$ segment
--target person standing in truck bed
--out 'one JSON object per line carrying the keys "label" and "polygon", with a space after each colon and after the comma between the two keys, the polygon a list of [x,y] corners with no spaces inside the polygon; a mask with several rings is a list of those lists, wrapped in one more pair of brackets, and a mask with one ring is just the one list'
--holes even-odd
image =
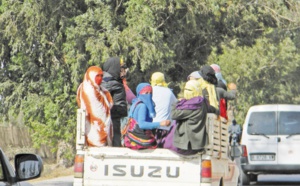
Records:
{"label": "person standing in truck bed", "polygon": [[227,101],[230,100],[234,100],[236,97],[237,89],[235,84],[234,83],[230,83],[228,87],[229,89],[228,91],[227,88],[227,83],[223,77],[222,75],[220,66],[216,64],[211,64],[213,65],[209,65],[214,69],[215,73],[215,75],[217,79],[216,91],[218,95],[219,107],[220,112],[220,116],[228,120],[227,109]]}
{"label": "person standing in truck bed", "polygon": [[112,125],[111,120],[111,114],[110,110],[113,104],[112,98],[109,92],[104,88],[100,86],[102,81],[103,73],[101,68],[96,66],[92,66],[87,69],[83,81],[78,88],[76,100],[79,107],[82,109],[86,110],[85,137],[86,135],[87,144],[90,146],[96,146],[98,147],[110,145],[112,144],[112,133],[111,129]]}
{"label": "person standing in truck bed", "polygon": [[113,99],[114,104],[112,108],[111,109],[111,117],[113,125],[113,146],[116,147],[121,147],[121,118],[126,117],[128,112],[127,108],[126,93],[123,83],[122,79],[126,77],[126,68],[127,68],[124,62],[118,57],[112,57],[107,60],[103,65],[103,69],[104,73],[103,81],[101,85],[107,89],[110,93]]}
{"label": "person standing in truck bed", "polygon": [[216,78],[214,69],[210,66],[209,65],[206,65],[202,66],[199,72],[201,78],[197,79],[199,81],[201,88],[203,97],[205,97],[209,102],[208,113],[214,113],[218,115],[219,115],[219,107],[218,96],[217,94],[215,85],[217,84],[217,78]]}

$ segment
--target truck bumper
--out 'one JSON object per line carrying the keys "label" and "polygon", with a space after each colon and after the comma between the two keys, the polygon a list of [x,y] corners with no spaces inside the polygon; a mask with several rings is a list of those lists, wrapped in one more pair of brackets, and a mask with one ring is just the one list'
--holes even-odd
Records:
{"label": "truck bumper", "polygon": [[258,165],[244,164],[246,165],[241,165],[242,169],[246,174],[247,172],[254,173],[262,173],[287,174],[299,174],[300,172],[300,165],[279,165],[275,164],[265,165]]}
{"label": "truck bumper", "polygon": [[83,179],[81,178],[74,178],[73,185],[74,186],[83,186]]}

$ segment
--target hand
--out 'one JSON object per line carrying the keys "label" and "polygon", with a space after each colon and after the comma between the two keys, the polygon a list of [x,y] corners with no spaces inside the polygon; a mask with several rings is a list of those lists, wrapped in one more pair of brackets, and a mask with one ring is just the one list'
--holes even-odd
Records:
{"label": "hand", "polygon": [[160,122],[160,126],[168,126],[172,123],[171,122],[170,120],[165,120]]}
{"label": "hand", "polygon": [[228,85],[228,89],[231,90],[236,90],[237,89],[237,85],[234,83],[229,83]]}

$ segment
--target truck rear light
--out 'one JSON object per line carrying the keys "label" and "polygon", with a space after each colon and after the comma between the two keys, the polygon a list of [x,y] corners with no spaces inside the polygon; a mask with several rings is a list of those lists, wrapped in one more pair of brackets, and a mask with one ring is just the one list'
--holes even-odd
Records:
{"label": "truck rear light", "polygon": [[84,155],[80,154],[77,154],[75,157],[74,172],[74,177],[77,178],[83,178],[84,164]]}
{"label": "truck rear light", "polygon": [[207,182],[205,183],[211,182],[211,160],[203,160],[201,164],[201,180],[202,178],[201,182]]}
{"label": "truck rear light", "polygon": [[247,157],[248,156],[247,153],[248,155],[246,145],[242,145],[241,148],[242,146],[242,157]]}

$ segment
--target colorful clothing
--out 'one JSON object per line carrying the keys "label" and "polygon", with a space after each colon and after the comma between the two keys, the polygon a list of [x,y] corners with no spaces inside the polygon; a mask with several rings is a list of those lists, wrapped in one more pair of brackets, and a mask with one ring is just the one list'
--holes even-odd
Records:
{"label": "colorful clothing", "polygon": [[212,84],[208,82],[202,78],[201,77],[198,81],[200,82],[201,88],[204,96],[209,100],[209,104],[215,108],[218,109],[219,107],[218,98],[217,100],[218,96],[217,98],[216,88],[215,85]]}
{"label": "colorful clothing", "polygon": [[[198,152],[203,151],[208,142],[206,131],[206,125],[207,107],[208,107],[206,99],[202,95],[202,91],[198,90],[202,88],[197,80],[189,80],[186,84],[184,88],[184,99],[180,100],[177,104],[172,105],[172,119],[176,121],[176,127],[173,138],[173,145],[177,148],[176,152],[186,155],[190,154],[194,154]],[[168,144],[168,140],[165,145],[166,147]],[[173,136],[167,136],[170,138]]]}
{"label": "colorful clothing", "polygon": [[110,110],[113,105],[113,101],[111,96],[109,92],[104,88],[100,86],[102,79],[103,73],[100,67],[92,66],[86,72],[83,81],[78,88],[77,93],[77,98],[76,96],[78,106],[82,109],[86,109],[86,116],[85,133],[88,145],[93,146],[101,147],[102,146],[111,145],[112,138],[111,127],[112,127],[111,116]]}
{"label": "colorful clothing", "polygon": [[227,120],[228,120],[227,111],[227,100],[234,100],[236,96],[236,90],[233,90],[227,91],[224,89],[220,87],[216,87],[216,89],[218,96],[219,100],[219,104],[220,116],[226,119]]}
{"label": "colorful clothing", "polygon": [[215,72],[215,75],[218,81],[217,82],[216,88],[217,94],[218,95],[220,116],[228,120],[227,111],[227,100],[231,100],[235,99],[236,95],[236,90],[233,90],[227,91],[227,83],[225,79],[224,79],[222,75],[220,66],[216,64],[211,64],[213,65],[209,65],[214,69]]}
{"label": "colorful clothing", "polygon": [[187,150],[202,151],[207,144],[208,140],[206,130],[207,103],[205,98],[198,96],[200,97],[195,97],[188,100],[184,99],[180,101],[176,104],[172,105],[172,119],[176,121],[176,127],[174,135],[174,146],[182,150]]}
{"label": "colorful clothing", "polygon": [[131,105],[132,104],[132,100],[136,98],[136,97],[132,91],[127,84],[126,78],[123,79],[123,84],[125,89],[126,95],[126,99],[127,103]]}
{"label": "colorful clothing", "polygon": [[216,89],[215,85],[217,85],[218,81],[215,75],[215,71],[214,70],[211,66],[207,65],[204,65],[200,70],[199,72],[202,77],[199,80],[201,87],[201,88],[203,92],[203,96],[209,100],[209,105],[208,112],[210,113],[214,113],[218,115],[219,115],[219,103],[216,91]]}
{"label": "colorful clothing", "polygon": [[153,117],[155,117],[155,113],[154,104],[152,100],[152,87],[147,83],[140,83],[137,87],[137,98],[133,100],[133,102],[129,112],[129,119],[132,118],[131,127],[129,127],[127,134],[125,134],[124,142],[126,147],[133,149],[137,149],[156,148],[157,144],[154,136],[151,129],[157,128],[161,124],[158,122],[152,122]]}

